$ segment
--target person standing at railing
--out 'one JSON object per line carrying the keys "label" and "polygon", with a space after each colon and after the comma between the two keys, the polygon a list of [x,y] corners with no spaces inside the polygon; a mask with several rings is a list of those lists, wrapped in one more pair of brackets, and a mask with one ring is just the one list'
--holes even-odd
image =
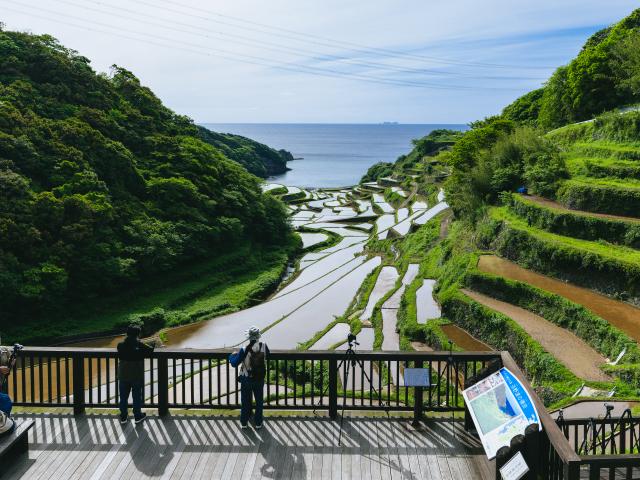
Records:
{"label": "person standing at railing", "polygon": [[120,411],[120,424],[126,424],[128,420],[128,403],[129,395],[132,394],[133,404],[133,411],[135,423],[138,424],[145,420],[146,414],[141,411],[143,400],[143,393],[145,381],[144,374],[144,359],[150,356],[154,349],[152,346],[147,345],[140,341],[141,328],[136,324],[131,324],[127,330],[127,335],[124,341],[120,342],[117,346],[119,363],[118,373],[119,377]]}
{"label": "person standing at railing", "polygon": [[8,378],[15,363],[15,353],[18,351],[15,348],[13,356],[8,348],[0,346],[0,412],[3,412],[6,416],[10,416],[12,408],[12,401],[9,395],[8,388]]}
{"label": "person standing at railing", "polygon": [[247,429],[252,407],[252,396],[255,401],[255,411],[254,420],[256,429],[261,429],[263,425],[263,414],[264,392],[267,358],[269,351],[268,346],[263,342],[258,341],[261,336],[260,331],[257,327],[253,326],[247,332],[249,343],[247,347],[241,351],[239,381],[241,385],[241,413],[240,420],[242,429]]}
{"label": "person standing at railing", "polygon": [[6,393],[5,390],[7,386],[7,378],[10,373],[9,361],[10,357],[10,351],[5,347],[0,347],[0,393]]}

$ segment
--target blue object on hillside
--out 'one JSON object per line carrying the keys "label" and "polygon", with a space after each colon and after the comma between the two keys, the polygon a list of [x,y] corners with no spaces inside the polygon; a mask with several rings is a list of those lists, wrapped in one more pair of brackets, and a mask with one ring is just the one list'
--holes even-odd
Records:
{"label": "blue object on hillside", "polygon": [[240,351],[230,354],[228,359],[231,366],[235,368],[238,367],[242,360],[244,351],[244,347],[239,350]]}
{"label": "blue object on hillside", "polygon": [[528,190],[527,187],[523,186],[522,186],[517,189],[517,193],[522,194],[528,194]]}

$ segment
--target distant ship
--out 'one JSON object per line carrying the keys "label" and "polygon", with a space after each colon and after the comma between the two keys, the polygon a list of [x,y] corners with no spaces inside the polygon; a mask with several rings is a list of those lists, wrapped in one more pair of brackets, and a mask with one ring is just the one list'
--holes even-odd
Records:
{"label": "distant ship", "polygon": [[398,125],[398,122],[392,121],[393,122],[386,121],[381,124],[386,125]]}

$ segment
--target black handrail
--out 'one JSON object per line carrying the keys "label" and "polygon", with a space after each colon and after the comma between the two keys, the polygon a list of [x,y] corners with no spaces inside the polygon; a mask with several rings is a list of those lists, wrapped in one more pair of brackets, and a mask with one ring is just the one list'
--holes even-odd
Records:
{"label": "black handrail", "polygon": [[[461,391],[465,378],[473,376],[501,356],[495,352],[381,352],[359,351],[356,356],[362,361],[349,378],[349,385],[341,385],[340,361],[345,353],[339,351],[291,351],[273,350],[268,358],[265,409],[327,409],[333,418],[343,406],[346,410],[377,410],[388,408],[399,411],[414,411],[417,416],[424,411],[463,411]],[[114,348],[25,347],[9,381],[9,390],[17,406],[66,406],[81,414],[85,408],[116,407],[118,396],[117,352]],[[162,416],[171,408],[201,408],[234,409],[239,407],[238,371],[227,362],[231,349],[216,350],[159,348],[145,362],[145,406],[158,409]],[[414,389],[404,385],[402,374],[404,367],[422,365],[431,370],[434,387],[425,391],[421,402],[416,403]],[[380,392],[384,402],[373,396],[371,387]]]}

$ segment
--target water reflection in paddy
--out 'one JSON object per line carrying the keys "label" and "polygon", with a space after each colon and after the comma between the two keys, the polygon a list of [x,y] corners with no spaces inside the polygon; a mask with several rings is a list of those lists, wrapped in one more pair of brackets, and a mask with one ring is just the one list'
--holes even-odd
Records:
{"label": "water reflection in paddy", "polygon": [[425,212],[424,214],[417,217],[414,221],[415,224],[420,226],[426,224],[430,220],[443,211],[449,208],[448,203],[442,202],[437,204],[433,207]]}
{"label": "water reflection in paddy", "polygon": [[441,318],[441,311],[439,306],[433,296],[433,291],[436,281],[431,279],[424,279],[423,284],[416,292],[417,321],[420,325],[426,323],[428,319]]}
{"label": "water reflection in paddy", "polygon": [[266,339],[273,348],[294,348],[297,344],[305,341],[314,335],[317,331],[322,329],[345,311],[368,274],[382,262],[378,256],[366,262],[306,303],[282,321],[266,332]]}
{"label": "water reflection in paddy", "polygon": [[428,207],[427,203],[423,201],[416,201],[412,204],[411,208],[413,212],[415,212],[421,210],[426,210]]}
{"label": "water reflection in paddy", "polygon": [[350,325],[343,323],[339,323],[335,325],[313,345],[310,349],[313,350],[327,350],[333,346],[340,342],[345,342],[350,331]]}
{"label": "water reflection in paddy", "polygon": [[329,254],[308,266],[288,285],[281,290],[275,297],[278,298],[327,274],[333,270],[348,262],[364,249],[364,243],[358,243]]}
{"label": "water reflection in paddy", "polygon": [[[184,326],[167,331],[167,344],[176,347],[205,348],[216,348],[233,345],[242,340],[246,329],[253,325],[263,329],[280,319],[291,314],[345,276],[361,265],[366,260],[362,257],[357,257],[346,264],[336,269],[327,275],[285,295],[273,299],[266,302],[244,310],[212,319],[204,322]],[[296,344],[293,339],[287,344],[287,348],[294,348]],[[313,333],[323,327],[326,324],[313,328]],[[315,305],[320,310],[325,307]]]}
{"label": "water reflection in paddy", "polygon": [[408,208],[400,208],[397,212],[397,221],[400,222],[401,222],[407,218],[409,214],[409,212]]}
{"label": "water reflection in paddy", "polygon": [[388,229],[392,227],[395,223],[395,219],[394,215],[390,214],[386,214],[379,217],[376,221],[378,235],[378,239],[385,239],[388,233]]}
{"label": "water reflection in paddy", "polygon": [[415,279],[418,274],[419,270],[419,264],[409,264],[406,272],[402,280],[402,284],[390,298],[383,304],[382,309],[398,309],[400,306],[401,299],[407,285],[411,284]]}
{"label": "water reflection in paddy", "polygon": [[303,246],[305,249],[321,243],[328,239],[327,235],[323,233],[309,233],[301,232],[299,234],[302,240]]}
{"label": "water reflection in paddy", "polygon": [[364,311],[360,318],[363,320],[368,320],[371,318],[375,305],[394,287],[399,275],[396,268],[392,266],[386,266],[381,269]]}

